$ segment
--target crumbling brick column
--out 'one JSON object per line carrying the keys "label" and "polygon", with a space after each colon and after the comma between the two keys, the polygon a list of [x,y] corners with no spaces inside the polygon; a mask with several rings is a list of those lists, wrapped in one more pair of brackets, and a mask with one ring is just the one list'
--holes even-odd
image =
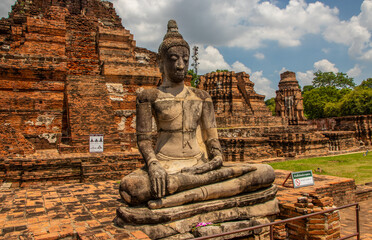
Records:
{"label": "crumbling brick column", "polygon": [[[285,227],[287,233],[284,237],[283,231],[283,227],[275,227],[275,239],[287,239],[310,240],[321,240],[336,239],[340,238],[340,215],[338,210],[331,212],[317,215],[307,218],[286,223]],[[288,203],[280,204],[281,212],[281,217],[285,219],[328,210],[334,207],[332,197],[321,197],[315,194],[313,195],[303,196],[298,198],[296,203]]]}

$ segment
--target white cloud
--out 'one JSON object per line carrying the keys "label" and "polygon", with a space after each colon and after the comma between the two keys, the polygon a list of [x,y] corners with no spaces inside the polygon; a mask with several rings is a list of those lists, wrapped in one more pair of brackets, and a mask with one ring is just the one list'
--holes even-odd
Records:
{"label": "white cloud", "polygon": [[[139,43],[155,48],[154,41],[159,43],[166,30],[165,26],[168,19],[176,19],[180,25],[180,32],[192,43],[207,44],[217,46],[229,46],[242,47],[246,49],[254,49],[265,45],[266,40],[278,42],[281,46],[288,47],[299,46],[303,37],[307,34],[319,34],[329,25],[338,22],[338,8],[331,8],[320,2],[307,3],[303,0],[290,0],[285,8],[276,7],[276,1],[272,2],[256,0],[206,0],[202,1],[196,0],[162,0],[158,1],[138,0],[112,0],[116,8],[123,20],[124,26],[133,31],[134,35]],[[263,55],[257,55],[259,60]]]}
{"label": "white cloud", "polygon": [[[182,34],[192,44],[196,43],[205,45],[239,47],[247,49],[256,49],[267,46],[269,41],[277,42],[281,47],[293,47],[300,46],[305,36],[310,34],[322,36],[327,41],[348,46],[350,56],[363,60],[372,60],[371,32],[372,28],[372,0],[363,0],[360,14],[342,22],[338,16],[339,11],[336,7],[332,8],[319,1],[308,3],[304,0],[289,0],[288,4],[283,8],[276,6],[277,1],[243,0],[206,0],[202,1],[196,0],[161,0],[157,1],[141,0],[112,0],[118,12],[123,19],[124,26],[131,30],[140,45],[156,51],[166,31],[166,24],[168,20],[173,18],[177,20]],[[255,54],[256,59],[262,59],[263,55]],[[327,49],[322,50],[327,53]]]}
{"label": "white cloud", "polygon": [[[267,40],[277,41],[281,46],[288,47],[299,46],[304,35],[309,34],[319,34],[330,24],[338,21],[337,17],[338,11],[336,8],[332,9],[320,2],[307,4],[304,0],[290,0],[286,8],[282,9],[269,2],[256,1],[254,6],[247,6],[245,15],[239,16],[239,22],[235,22],[233,26],[241,33],[231,40],[229,45],[243,47],[248,49],[252,49],[264,46],[264,42]],[[244,24],[238,24],[242,22]]]}
{"label": "white cloud", "polygon": [[4,17],[8,17],[8,12],[12,11],[11,10],[11,6],[15,4],[15,1],[13,0],[1,0],[0,3],[0,18]]}
{"label": "white cloud", "polygon": [[359,16],[358,17],[360,24],[365,27],[369,30],[372,30],[372,14],[371,16],[372,8],[372,1],[370,0],[366,0],[362,3],[361,8],[361,12]]}
{"label": "white cloud", "polygon": [[309,70],[305,72],[297,72],[296,74],[296,78],[301,86],[303,87],[304,86],[313,84],[312,83],[312,81],[314,77],[313,72],[312,70]]}
{"label": "white cloud", "polygon": [[270,87],[271,83],[271,81],[263,76],[263,71],[255,71],[257,72],[253,72],[250,76],[250,80],[255,83],[255,84],[254,88],[257,93],[265,95],[267,99],[271,98],[275,96],[275,91],[274,89]]}
{"label": "white cloud", "polygon": [[347,21],[341,21],[339,20],[333,24],[330,24],[327,28],[323,33],[324,38],[328,41],[337,43],[345,45],[349,47],[349,55],[355,58],[366,60],[372,60],[372,44],[371,40],[372,20],[371,12],[372,10],[372,0],[364,0],[361,6],[361,13],[357,16],[353,16]]}
{"label": "white cloud", "polygon": [[323,59],[314,63],[314,67],[315,71],[319,70],[323,72],[332,72],[337,73],[339,71],[338,68],[336,68],[334,63],[332,63],[326,59]]}
{"label": "white cloud", "polygon": [[205,49],[203,46],[199,46],[199,60],[200,66],[199,64],[199,69],[202,74],[217,70],[218,69],[231,69],[230,65],[225,62],[224,58],[217,48],[216,48],[212,46],[207,46]]}
{"label": "white cloud", "polygon": [[265,55],[262,53],[256,52],[258,53],[254,54],[254,57],[257,59],[261,60],[265,58]]}
{"label": "white cloud", "polygon": [[238,61],[234,62],[231,66],[232,71],[239,72],[245,72],[249,74],[251,74],[251,69],[246,66],[242,63]]}
{"label": "white cloud", "polygon": [[350,77],[354,78],[360,76],[360,75],[362,72],[362,71],[358,64],[357,63],[354,67],[347,71],[347,75]]}

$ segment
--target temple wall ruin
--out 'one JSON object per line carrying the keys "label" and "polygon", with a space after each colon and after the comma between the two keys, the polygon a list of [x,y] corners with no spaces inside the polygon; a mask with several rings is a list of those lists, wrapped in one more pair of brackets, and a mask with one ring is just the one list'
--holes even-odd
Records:
{"label": "temple wall ruin", "polygon": [[328,132],[335,133],[340,133],[344,132],[350,135],[351,134],[358,140],[360,144],[370,146],[372,142],[372,115],[362,115],[360,116],[350,116],[329,118],[321,119],[309,120],[308,123],[316,125],[319,131],[323,131],[327,134]]}
{"label": "temple wall ruin", "polygon": [[[330,152],[352,151],[360,148],[354,133],[362,127],[341,127],[335,131],[322,131],[304,117],[303,106],[303,98],[294,72],[287,71],[281,74],[281,79],[279,83],[279,89],[276,93],[276,116],[273,116],[264,103],[264,96],[256,93],[254,89],[254,83],[250,81],[249,74],[230,72],[215,72],[202,75],[198,87],[207,91],[211,96],[214,103],[219,136],[221,144],[224,150],[225,161],[245,161],[254,162],[270,158],[312,156],[325,155]],[[369,122],[362,120],[361,126],[370,126]]]}
{"label": "temple wall ruin", "polygon": [[0,104],[0,122],[8,124],[25,137],[37,149],[54,149],[58,147],[61,152],[88,152],[89,134],[105,134],[106,151],[115,151],[128,150],[135,145],[135,95],[139,88],[156,86],[160,80],[160,73],[157,66],[155,53],[142,48],[137,48],[132,34],[122,26],[121,21],[110,2],[94,0],[84,1],[79,0],[59,1],[34,0],[36,1],[18,0],[12,8],[8,18],[1,19],[0,24]]}

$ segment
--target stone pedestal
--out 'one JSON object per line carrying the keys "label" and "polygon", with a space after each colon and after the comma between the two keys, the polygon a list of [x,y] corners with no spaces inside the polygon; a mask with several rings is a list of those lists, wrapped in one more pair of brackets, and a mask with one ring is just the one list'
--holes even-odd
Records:
{"label": "stone pedestal", "polygon": [[[186,239],[201,236],[205,236],[219,233],[236,230],[273,221],[279,212],[278,203],[275,197],[278,188],[274,185],[273,186],[250,193],[228,198],[201,202],[167,208],[152,210],[144,206],[140,207],[129,207],[127,206],[118,208],[115,223],[119,226],[129,230],[139,230],[144,232],[152,239]],[[264,234],[265,230],[240,233],[237,235],[226,236],[220,239],[229,239],[240,236],[260,236]],[[202,222],[211,222],[214,224],[204,227],[193,229],[197,224]]]}

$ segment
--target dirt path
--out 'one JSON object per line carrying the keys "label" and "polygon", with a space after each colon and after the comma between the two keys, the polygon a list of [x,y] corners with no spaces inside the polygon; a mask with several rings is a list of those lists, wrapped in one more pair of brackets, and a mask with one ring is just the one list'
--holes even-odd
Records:
{"label": "dirt path", "polygon": [[[359,239],[368,240],[372,240],[372,199],[358,203],[360,204],[360,211],[359,215],[360,219],[360,224],[361,238]],[[355,207],[340,210],[341,220],[341,236],[343,237],[352,234],[356,232],[356,215]],[[356,239],[356,237],[352,238],[349,239]]]}

